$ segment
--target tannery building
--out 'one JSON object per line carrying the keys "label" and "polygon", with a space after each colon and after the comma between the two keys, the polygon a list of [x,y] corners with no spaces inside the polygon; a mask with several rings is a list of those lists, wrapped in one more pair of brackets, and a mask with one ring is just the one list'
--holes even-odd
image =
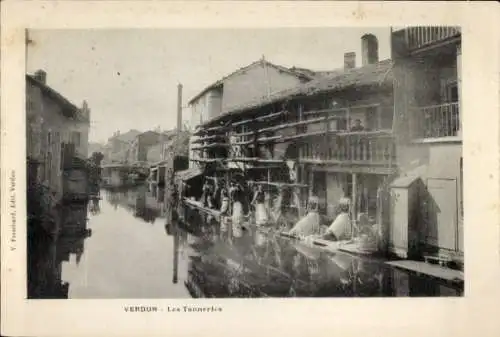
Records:
{"label": "tannery building", "polygon": [[[289,70],[298,76],[281,89],[269,89],[269,81],[256,82],[251,87],[261,90],[260,95],[252,95],[238,104],[224,105],[226,83],[222,79],[215,87],[221,94],[221,98],[203,105],[207,116],[201,119],[190,148],[192,165],[209,168],[215,176],[228,178],[234,170],[244,172],[247,180],[266,186],[266,194],[277,195],[280,186],[292,187],[294,196],[290,204],[297,220],[305,210],[308,196],[318,196],[321,214],[331,219],[340,197],[352,199],[351,216],[355,221],[362,212],[378,225],[382,247],[402,257],[421,256],[425,254],[444,254],[460,258],[463,251],[461,126],[460,117],[460,30],[440,26],[423,28],[408,28],[392,32],[392,59],[379,61],[378,56],[378,42],[375,36],[367,34],[362,37],[362,67],[355,67],[355,53],[345,53],[344,68],[321,74],[305,69]],[[205,115],[196,109],[197,96],[192,102],[195,119]]]}

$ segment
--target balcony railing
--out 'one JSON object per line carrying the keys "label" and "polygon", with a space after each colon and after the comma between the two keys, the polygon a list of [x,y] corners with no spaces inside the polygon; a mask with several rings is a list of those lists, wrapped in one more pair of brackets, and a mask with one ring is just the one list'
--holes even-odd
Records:
{"label": "balcony railing", "polygon": [[460,29],[456,27],[411,27],[405,29],[405,36],[407,44],[409,50],[413,50],[425,47],[433,44],[439,42],[443,41],[450,38],[455,37],[460,35]]}
{"label": "balcony railing", "polygon": [[460,131],[461,127],[459,105],[460,104],[457,102],[443,104],[416,108],[412,115],[410,130],[412,130],[412,135],[414,139],[426,139],[452,137],[456,137],[460,136]]}
{"label": "balcony railing", "polygon": [[324,136],[320,137],[316,142],[312,141],[302,144],[299,154],[300,160],[304,162],[332,164],[332,163],[347,164],[376,165],[391,165],[396,162],[396,156],[395,145],[392,133],[389,131],[369,131],[365,132],[352,132],[335,135],[324,141]]}

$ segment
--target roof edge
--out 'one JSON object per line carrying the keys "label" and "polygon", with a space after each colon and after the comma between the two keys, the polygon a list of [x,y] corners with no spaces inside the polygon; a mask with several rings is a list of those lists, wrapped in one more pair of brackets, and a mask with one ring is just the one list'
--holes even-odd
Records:
{"label": "roof edge", "polygon": [[[64,108],[68,109],[72,111],[72,117],[79,117],[80,108],[78,107],[57,91],[48,85],[39,81],[32,75],[26,74],[26,79],[27,79],[37,86],[42,90],[52,95],[52,98],[58,101],[64,106]],[[83,120],[86,121],[88,120]]]}
{"label": "roof edge", "polygon": [[[198,126],[204,128],[215,124],[232,115],[239,115],[249,110],[261,108],[267,105],[274,104],[281,101],[286,101],[297,98],[311,96],[301,91],[302,85],[299,85],[290,89],[286,89],[276,93],[277,96],[272,98],[266,99],[244,107],[236,107],[229,111],[222,112],[220,115],[213,118]],[[392,69],[394,65],[394,60],[388,58],[375,63],[351,69],[346,70],[343,74],[370,68],[381,65],[389,68],[383,79],[379,84],[380,88],[392,85],[387,82],[387,75]],[[325,94],[331,90],[321,90],[313,94]],[[359,87],[367,86],[367,84],[359,85]],[[338,89],[334,89],[333,91],[338,91]],[[323,80],[328,79],[326,76]],[[283,92],[283,96],[279,95]],[[340,74],[335,76],[333,77],[340,76]]]}
{"label": "roof edge", "polygon": [[256,65],[261,64],[265,64],[278,70],[300,78],[311,80],[315,78],[313,76],[309,76],[303,73],[294,71],[293,68],[287,68],[287,67],[275,64],[264,59],[260,59],[253,62],[232,72],[206,87],[196,95],[188,101],[188,105],[192,104],[198,99],[206,93],[211,90],[223,85],[224,80],[228,78],[246,70]]}

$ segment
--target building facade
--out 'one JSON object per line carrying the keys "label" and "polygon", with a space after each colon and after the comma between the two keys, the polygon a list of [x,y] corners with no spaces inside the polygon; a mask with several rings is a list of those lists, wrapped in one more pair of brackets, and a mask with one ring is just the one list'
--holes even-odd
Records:
{"label": "building facade", "polygon": [[[89,116],[87,103],[81,109],[69,101],[56,91],[47,85],[47,74],[41,70],[32,75],[26,75],[26,107],[27,121],[26,125],[28,173],[30,184],[40,184],[49,189],[56,200],[61,200],[63,193],[63,176],[64,160],[69,160],[73,157],[86,156],[85,151],[88,145]],[[78,130],[79,138],[73,137],[75,131]]]}
{"label": "building facade", "polygon": [[136,136],[130,145],[128,156],[128,162],[131,163],[143,162],[144,163],[148,162],[148,151],[152,146],[157,145],[162,143],[161,140],[164,135],[163,133],[154,131],[146,131]]}
{"label": "building facade", "polygon": [[137,130],[133,129],[125,133],[120,133],[120,131],[115,132],[112,137],[109,138],[107,143],[105,147],[104,159],[104,163],[108,164],[115,163],[121,163],[126,162],[129,158],[129,153],[131,145],[134,140],[141,132]]}
{"label": "building facade", "polygon": [[90,109],[87,102],[83,101],[79,116],[77,121],[71,121],[66,125],[68,141],[75,145],[75,156],[81,159],[86,159],[90,156],[89,149],[89,140],[90,118]]}
{"label": "building facade", "polygon": [[[191,126],[194,130],[200,125],[218,118],[222,114],[230,112],[253,102],[257,102],[270,95],[279,91],[295,87],[300,84],[312,79],[312,77],[303,73],[271,63],[262,58],[261,60],[257,61],[230,74],[206,88],[188,102],[192,110]],[[199,154],[195,151],[190,151],[190,155],[195,157]],[[191,139],[196,142],[196,135]]]}
{"label": "building facade", "polygon": [[295,189],[299,202],[291,206],[298,208],[299,217],[309,196],[314,195],[319,198],[321,212],[331,218],[339,199],[347,196],[351,201],[352,219],[356,222],[359,214],[364,213],[377,225],[381,247],[403,258],[443,255],[459,260],[463,254],[463,199],[462,128],[460,115],[461,61],[460,47],[461,43],[460,31],[450,27],[418,27],[392,32],[392,60],[378,61],[378,43],[375,36],[368,34],[362,37],[362,67],[354,68],[353,53],[345,53],[345,69],[333,71],[330,75],[314,79],[290,89],[283,90],[229,111],[223,111],[220,116],[203,124],[195,133],[199,138],[193,141],[191,151],[198,151],[198,156],[192,156],[191,161],[214,172],[239,169],[256,182],[267,186],[287,186]]}
{"label": "building facade", "polygon": [[381,188],[397,171],[397,165],[393,131],[393,64],[391,60],[378,61],[378,42],[372,34],[362,37],[364,66],[355,68],[355,53],[345,53],[345,68],[332,71],[327,75],[313,76],[313,79],[290,88],[275,92],[257,101],[252,101],[233,110],[222,113],[219,119],[205,124],[191,150],[199,152],[199,156],[190,159],[202,166],[216,162],[223,163],[228,169],[245,171],[261,184],[294,186],[297,197],[293,206],[299,215],[305,212],[307,197],[313,195],[319,198],[321,212],[329,217],[334,217],[338,200],[348,196],[353,202],[352,215],[355,220],[359,213],[365,213],[375,221],[377,217],[382,221],[378,203]]}
{"label": "building facade", "polygon": [[412,250],[450,255],[463,255],[463,184],[461,98],[461,33],[459,28],[451,27],[410,27],[392,32],[392,49],[394,64],[394,97],[397,129],[398,161],[402,172],[407,173],[393,183],[393,193],[395,212],[394,226],[391,233],[391,245],[394,252],[404,256],[410,254]]}

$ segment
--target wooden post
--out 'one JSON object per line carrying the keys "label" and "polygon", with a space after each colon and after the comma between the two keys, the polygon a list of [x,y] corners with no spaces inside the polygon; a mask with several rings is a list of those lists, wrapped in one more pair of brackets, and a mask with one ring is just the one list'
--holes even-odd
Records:
{"label": "wooden post", "polygon": [[461,44],[457,45],[456,61],[457,75],[457,80],[458,102],[458,107],[459,105],[458,114],[458,119],[459,123],[458,128],[459,132],[458,133],[459,136],[462,136],[462,122],[461,122],[463,118],[461,114],[462,110],[462,61],[461,48]]}
{"label": "wooden post", "polygon": [[183,85],[179,83],[178,86],[178,92],[177,111],[177,134],[179,135],[182,130],[182,95]]}
{"label": "wooden post", "polygon": [[[358,219],[356,219],[357,207],[357,175],[356,173],[352,173],[352,194],[351,199],[352,197],[351,204],[351,218],[352,222],[354,222]],[[354,233],[353,228],[351,228],[351,233],[355,234]]]}
{"label": "wooden post", "polygon": [[322,159],[325,160],[326,160],[330,159],[328,155],[329,153],[329,133],[330,129],[329,124],[329,115],[328,111],[325,115],[325,131],[324,148],[322,152],[324,154]]}
{"label": "wooden post", "polygon": [[311,166],[308,166],[308,176],[309,192],[309,196],[312,196],[313,194],[314,178],[314,174],[312,168],[311,170]]}
{"label": "wooden post", "polygon": [[167,160],[165,164],[165,198],[164,198],[166,213],[165,215],[167,224],[172,224],[173,207],[175,202],[172,198],[175,183],[174,179],[175,175],[174,168],[174,163],[176,155],[176,150],[178,143],[180,139],[180,135],[182,130],[182,90],[183,86],[179,82],[178,87],[177,116],[177,129],[176,131],[177,135],[176,144],[174,144],[174,150]]}
{"label": "wooden post", "polygon": [[178,274],[179,254],[179,230],[177,227],[177,222],[176,224],[172,224],[174,239],[174,243],[173,247],[174,251],[173,258],[174,259],[173,264],[173,281],[172,279],[173,284],[177,284],[178,280]]}

